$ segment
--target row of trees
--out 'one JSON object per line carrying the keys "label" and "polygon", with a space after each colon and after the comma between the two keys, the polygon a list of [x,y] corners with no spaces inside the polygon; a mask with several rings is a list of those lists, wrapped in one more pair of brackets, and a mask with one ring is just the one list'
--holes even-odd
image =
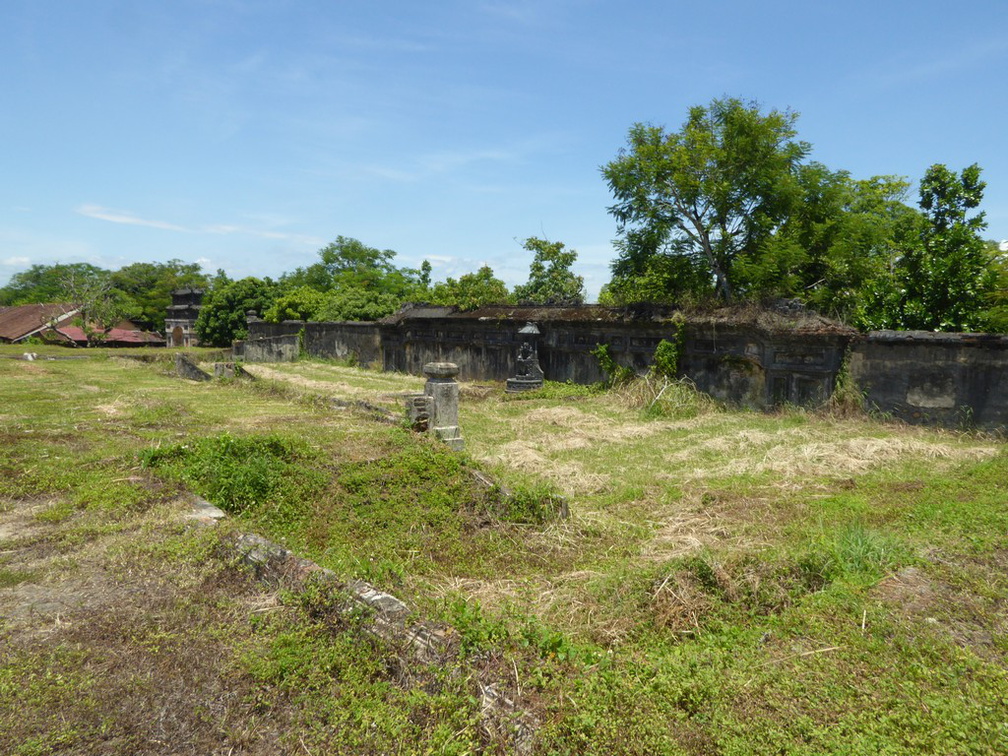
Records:
{"label": "row of trees", "polygon": [[171,303],[171,291],[182,288],[207,288],[213,279],[201,270],[200,265],[173,259],[165,263],[133,263],[113,272],[87,263],[36,265],[13,276],[7,286],[0,288],[0,306],[40,303],[71,302],[81,306],[80,323],[99,340],[102,332],[123,320],[129,320],[148,330],[162,332],[164,328],[166,309]]}
{"label": "row of trees", "polygon": [[643,301],[677,303],[716,300],[724,302],[795,298],[820,311],[864,328],[1008,331],[1008,262],[994,243],[983,241],[984,214],[978,211],[985,185],[977,164],[955,173],[943,165],[932,165],[920,182],[918,208],[906,204],[909,182],[896,176],[876,176],[862,181],[807,159],[811,145],[797,138],[795,113],[772,110],[764,114],[757,105],[731,98],[692,108],[680,130],[669,134],[659,127],[637,123],[630,131],[627,148],[601,170],[617,202],[609,209],[619,228],[612,279],[599,297],[602,303],[619,304]]}
{"label": "row of trees", "polygon": [[45,302],[73,302],[83,307],[79,321],[100,341],[102,332],[126,318],[146,329],[163,332],[172,290],[183,288],[205,289],[204,305],[195,327],[203,343],[223,346],[244,335],[247,311],[254,310],[273,323],[285,320],[376,320],[395,312],[407,301],[454,306],[467,310],[490,304],[526,303],[551,304],[581,304],[584,300],[583,278],[570,272],[577,255],[563,244],[534,237],[525,240],[522,247],[532,255],[528,281],[510,290],[488,265],[458,278],[431,283],[431,265],[425,260],[419,269],[396,267],[394,251],[372,248],[357,240],[341,236],[319,251],[318,262],[283,275],[278,279],[249,277],[234,281],[221,270],[212,276],[203,273],[198,265],[172,260],[166,263],[136,263],[112,272],[86,263],[37,265],[15,275],[0,292],[0,306]]}
{"label": "row of trees", "polygon": [[[599,303],[612,305],[646,302],[675,304],[797,299],[816,310],[865,329],[989,330],[1008,332],[1008,256],[981,235],[986,226],[980,207],[986,185],[976,164],[957,173],[938,163],[927,170],[919,185],[917,207],[908,204],[909,182],[893,175],[859,179],[807,159],[812,147],[797,137],[796,115],[729,98],[692,108],[678,132],[638,123],[630,130],[627,147],[601,170],[616,201],[609,210],[619,226],[611,281],[600,291]],[[160,331],[173,288],[194,287],[207,289],[197,331],[204,343],[223,345],[243,335],[246,310],[255,310],[268,320],[374,320],[392,313],[408,300],[471,309],[487,304],[528,303],[581,304],[584,300],[584,280],[571,271],[578,255],[562,243],[530,236],[521,245],[532,256],[528,281],[510,290],[490,267],[434,283],[427,260],[417,269],[397,267],[393,250],[380,250],[342,236],[319,251],[319,261],[281,276],[278,280],[205,275],[197,265],[172,260],[167,263],[135,263],[112,273],[86,264],[37,266],[15,276],[0,292],[0,305],[63,300],[85,305],[84,323],[101,325],[125,317]]]}
{"label": "row of trees", "polygon": [[571,272],[577,254],[562,243],[531,237],[524,241],[523,248],[533,254],[528,281],[512,290],[487,265],[472,273],[432,284],[430,263],[425,260],[418,270],[394,265],[395,252],[370,247],[355,239],[340,236],[333,242],[320,250],[318,262],[285,274],[278,280],[247,278],[235,282],[219,274],[206,293],[196,330],[202,342],[213,345],[226,345],[245,334],[245,312],[255,309],[266,321],[301,320],[332,321],[379,319],[395,312],[407,301],[452,306],[467,310],[490,304],[526,303],[547,304],[580,304],[584,302],[584,279]]}

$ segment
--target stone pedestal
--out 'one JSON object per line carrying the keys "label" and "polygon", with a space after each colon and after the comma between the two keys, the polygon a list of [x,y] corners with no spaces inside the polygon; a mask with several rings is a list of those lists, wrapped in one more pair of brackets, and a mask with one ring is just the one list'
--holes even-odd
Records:
{"label": "stone pedestal", "polygon": [[427,378],[424,394],[431,399],[428,404],[429,417],[428,428],[455,451],[461,451],[464,447],[464,442],[458,423],[458,408],[459,388],[456,378],[460,370],[456,364],[447,362],[432,362],[424,365],[424,374]]}

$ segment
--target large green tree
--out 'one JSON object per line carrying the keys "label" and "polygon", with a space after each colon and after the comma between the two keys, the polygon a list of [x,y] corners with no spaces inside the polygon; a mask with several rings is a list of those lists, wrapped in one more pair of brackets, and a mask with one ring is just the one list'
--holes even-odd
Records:
{"label": "large green tree", "polygon": [[577,258],[577,252],[572,249],[565,249],[563,242],[552,242],[536,237],[529,237],[523,243],[523,249],[533,253],[528,280],[525,284],[517,286],[513,293],[514,299],[521,303],[546,304],[579,305],[584,303],[584,278],[573,273],[572,267]]}
{"label": "large green tree", "polygon": [[306,286],[325,293],[348,289],[360,289],[394,295],[404,301],[423,288],[423,271],[398,267],[394,264],[395,252],[371,247],[353,238],[338,236],[335,240],[318,251],[319,261],[306,268],[300,268],[282,277],[279,282],[282,290],[287,291]]}
{"label": "large green tree", "polygon": [[73,321],[84,330],[89,345],[93,346],[101,343],[110,329],[123,319],[135,315],[136,304],[123,292],[112,286],[111,274],[106,271],[72,268],[66,271],[62,281],[63,291],[58,301],[71,302],[78,306],[79,312]]}
{"label": "large green tree", "polygon": [[436,283],[429,293],[428,299],[431,304],[450,306],[454,306],[464,311],[476,309],[482,306],[498,304],[507,304],[513,302],[513,298],[504,281],[496,277],[492,269],[488,265],[484,265],[477,272],[464,274],[457,280],[450,278],[443,282]]}
{"label": "large green tree", "polygon": [[662,128],[638,123],[630,129],[627,148],[601,170],[617,203],[609,211],[617,220],[623,243],[620,250],[624,270],[647,269],[654,254],[687,257],[691,269],[702,270],[713,283],[718,296],[726,302],[736,297],[736,262],[743,256],[754,255],[788,215],[800,192],[794,175],[810,146],[796,139],[795,114],[772,110],[764,114],[758,105],[727,97],[692,109],[679,131],[666,133]]}
{"label": "large green tree", "polygon": [[1008,243],[1002,242],[989,241],[985,244],[990,258],[994,281],[989,298],[989,307],[985,317],[988,329],[995,332],[1008,333]]}
{"label": "large green tree", "polygon": [[263,315],[263,319],[267,321],[277,323],[287,320],[318,320],[317,315],[326,302],[327,295],[309,286],[300,286],[278,295]]}
{"label": "large green tree", "polygon": [[832,171],[818,162],[800,166],[796,175],[800,193],[787,218],[756,254],[739,260],[739,272],[749,293],[762,298],[797,297],[823,313],[860,325],[869,325],[892,292],[893,272],[900,258],[917,243],[922,216],[918,211],[906,205],[908,182],[898,177],[878,176],[865,180],[855,180],[845,171]]}
{"label": "large green tree", "polygon": [[270,280],[248,277],[233,282],[225,276],[219,276],[204,297],[202,307],[194,327],[201,343],[208,346],[229,347],[233,341],[247,337],[247,311],[254,311],[261,315],[272,305],[276,292],[276,284]]}
{"label": "large green tree", "polygon": [[919,244],[902,258],[900,266],[902,275],[901,326],[905,328],[950,331],[975,330],[984,326],[984,314],[995,286],[995,273],[990,255],[981,234],[986,225],[983,212],[973,213],[982,201],[985,182],[980,179],[981,169],[975,163],[956,174],[944,165],[935,164],[928,169],[920,184],[920,205],[926,220],[922,227]]}
{"label": "large green tree", "polygon": [[0,289],[0,305],[13,305],[41,303],[71,302],[68,281],[96,280],[108,276],[109,271],[88,263],[57,263],[52,265],[36,264],[24,271],[14,274],[7,285]]}
{"label": "large green tree", "polygon": [[403,301],[399,296],[371,289],[357,288],[340,288],[326,295],[314,319],[326,321],[374,321],[390,315],[401,308]]}

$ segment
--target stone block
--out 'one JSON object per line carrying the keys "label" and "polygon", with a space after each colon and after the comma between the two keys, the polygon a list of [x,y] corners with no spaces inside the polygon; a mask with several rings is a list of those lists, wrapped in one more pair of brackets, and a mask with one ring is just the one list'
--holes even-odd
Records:
{"label": "stone block", "polygon": [[182,354],[175,354],[175,367],[176,373],[179,377],[196,381],[207,381],[211,380],[211,375],[200,368],[194,363]]}

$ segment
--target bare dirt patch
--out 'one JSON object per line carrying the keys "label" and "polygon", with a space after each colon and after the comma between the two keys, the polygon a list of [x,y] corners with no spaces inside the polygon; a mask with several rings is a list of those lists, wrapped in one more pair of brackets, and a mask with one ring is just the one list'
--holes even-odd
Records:
{"label": "bare dirt patch", "polygon": [[24,576],[0,587],[0,653],[5,680],[16,680],[23,703],[15,716],[0,715],[0,752],[9,753],[32,744],[31,753],[56,752],[119,754],[230,753],[267,754],[282,752],[281,734],[295,711],[282,706],[263,719],[254,695],[256,682],[221,663],[228,655],[220,635],[205,630],[248,622],[243,618],[272,595],[248,577],[216,563],[197,566],[158,559],[141,566],[129,552],[152,548],[186,527],[173,520],[152,529],[152,521],[86,539],[68,551],[62,541],[76,532],[74,518],[58,523],[40,522],[33,517],[51,504],[41,500],[9,503],[1,514],[0,574]]}
{"label": "bare dirt patch", "polygon": [[15,545],[14,540],[29,537],[40,528],[35,516],[40,513],[50,508],[54,502],[48,498],[42,498],[19,499],[0,501],[0,561],[4,560],[3,556],[11,551]]}
{"label": "bare dirt patch", "polygon": [[[984,658],[1003,662],[1006,655],[995,639],[1008,633],[1008,621],[1003,603],[986,601],[975,593],[946,582],[917,567],[907,567],[881,581],[872,591],[872,595],[888,609],[919,626],[922,631],[949,637],[956,643]],[[992,559],[997,560],[1002,552],[996,552]]]}

